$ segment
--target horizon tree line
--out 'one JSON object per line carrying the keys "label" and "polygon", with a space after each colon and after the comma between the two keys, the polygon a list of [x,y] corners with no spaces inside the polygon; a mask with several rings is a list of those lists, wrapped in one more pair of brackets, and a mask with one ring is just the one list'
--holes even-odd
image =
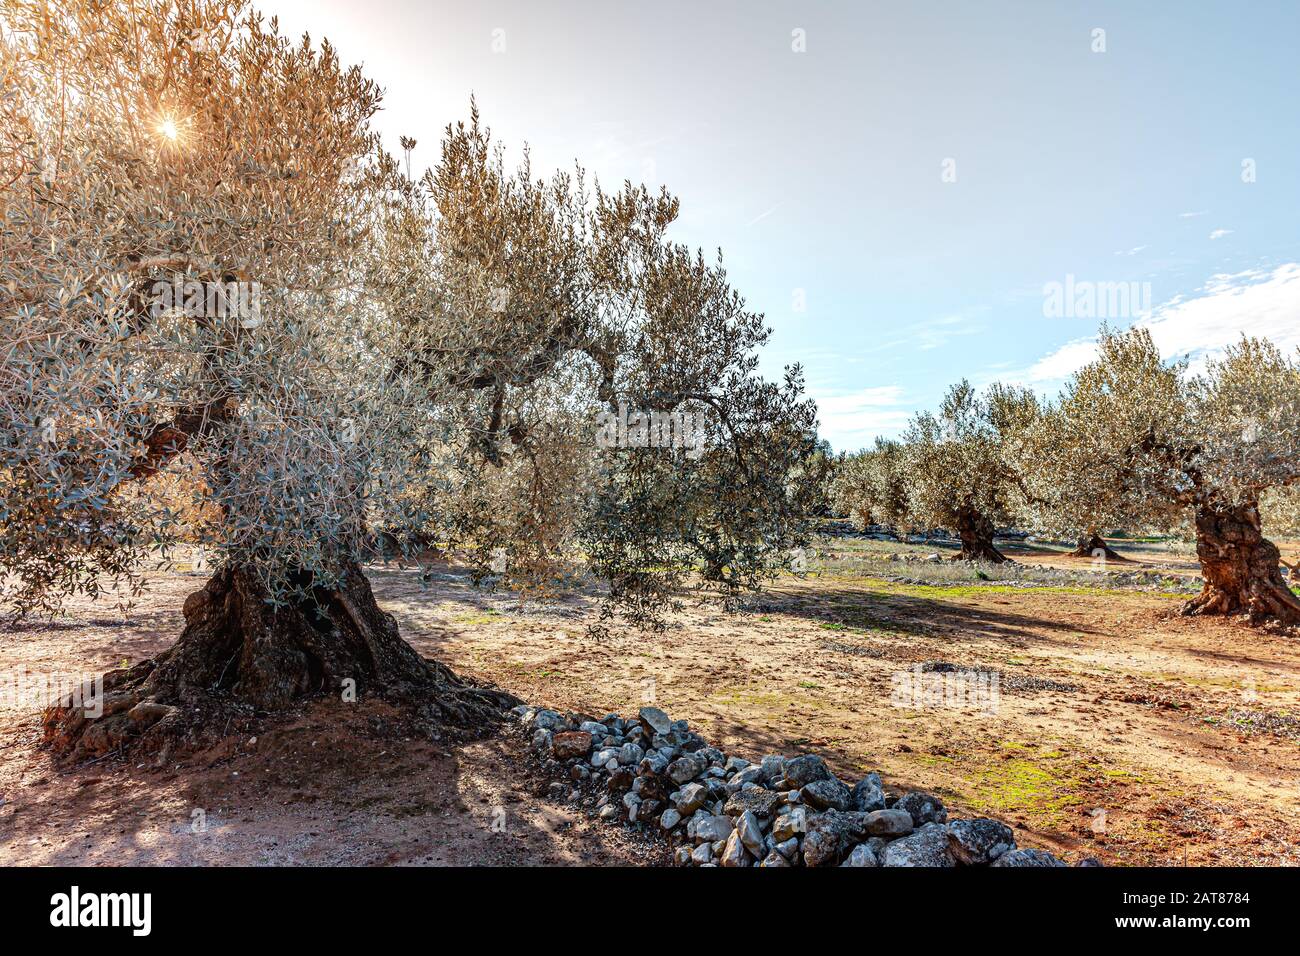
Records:
{"label": "horizon tree line", "polygon": [[960,560],[1008,561],[993,542],[997,529],[1011,527],[1078,539],[1074,554],[1117,557],[1100,535],[1100,528],[1122,528],[1150,534],[1187,534],[1194,539],[1205,586],[1185,608],[1187,614],[1247,614],[1253,622],[1300,623],[1300,602],[1281,576],[1279,549],[1263,534],[1266,521],[1284,535],[1299,528],[1296,489],[1300,484],[1300,354],[1288,357],[1269,341],[1245,336],[1195,375],[1184,360],[1164,361],[1146,328],[1102,329],[1096,357],[1073,375],[1055,401],[1043,401],[1028,389],[996,383],[978,395],[966,380],[950,388],[937,412],[917,414],[899,439],[878,439],[873,448],[838,459],[831,493],[837,510],[860,524],[878,523],[902,530],[947,528],[961,539]]}

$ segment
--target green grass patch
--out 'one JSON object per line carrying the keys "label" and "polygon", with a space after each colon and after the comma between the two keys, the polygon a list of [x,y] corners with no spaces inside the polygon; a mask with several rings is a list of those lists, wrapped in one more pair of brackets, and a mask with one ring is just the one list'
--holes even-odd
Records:
{"label": "green grass patch", "polygon": [[1127,597],[1135,594],[1174,599],[1185,599],[1188,595],[1172,592],[1141,592],[1125,589],[1079,586],[991,584],[904,584],[873,577],[863,577],[858,580],[868,585],[874,593],[885,595],[893,594],[942,599],[961,599],[993,594],[1058,594],[1084,596]]}
{"label": "green grass patch", "polygon": [[987,811],[999,814],[1023,813],[1057,825],[1066,821],[1067,811],[1085,802],[1081,794],[1083,777],[1094,775],[1098,768],[1094,765],[1064,760],[1059,751],[1051,751],[1035,756],[1015,757],[994,763],[981,769],[980,778],[973,788],[973,797]]}
{"label": "green grass patch", "polygon": [[453,623],[463,625],[482,625],[502,622],[504,617],[501,612],[493,609],[482,612],[472,612],[457,615],[451,619]]}

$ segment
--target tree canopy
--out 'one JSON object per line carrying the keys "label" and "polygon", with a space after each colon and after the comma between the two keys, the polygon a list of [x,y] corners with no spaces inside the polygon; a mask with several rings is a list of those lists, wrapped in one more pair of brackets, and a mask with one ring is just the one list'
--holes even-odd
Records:
{"label": "tree canopy", "polygon": [[1194,612],[1248,612],[1258,618],[1297,619],[1300,606],[1279,575],[1277,549],[1263,537],[1260,502],[1269,500],[1279,530],[1287,530],[1291,490],[1300,479],[1300,364],[1267,341],[1245,337],[1193,375],[1184,362],[1164,362],[1148,331],[1140,327],[1122,332],[1106,330],[1100,338],[1097,357],[1074,376],[1055,407],[1030,434],[1027,460],[1037,464],[1025,476],[1043,495],[1046,506],[1038,511],[1040,524],[1078,528],[1109,524],[1169,530],[1191,520],[1206,584],[1201,597],[1188,608]]}

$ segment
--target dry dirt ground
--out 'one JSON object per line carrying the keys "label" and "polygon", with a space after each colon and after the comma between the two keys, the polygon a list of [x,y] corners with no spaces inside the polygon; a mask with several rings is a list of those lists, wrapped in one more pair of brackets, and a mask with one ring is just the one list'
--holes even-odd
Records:
{"label": "dry dirt ground", "polygon": [[[1092,854],[1109,864],[1295,865],[1300,853],[1300,637],[1219,621],[1176,617],[1178,596],[1154,588],[995,584],[949,567],[939,584],[899,583],[923,565],[880,562],[884,551],[910,549],[852,541],[830,544],[807,578],[785,577],[736,612],[689,600],[662,636],[623,631],[602,642],[586,636],[596,610],[592,593],[571,593],[552,605],[522,604],[513,594],[480,592],[457,568],[439,568],[426,585],[415,570],[371,569],[377,595],[418,650],[535,703],[591,713],[628,713],[649,702],[690,723],[729,754],[820,752],[847,781],[877,769],[891,790],[923,788],[940,794],[956,815],[995,815],[1014,827],[1020,844],[1048,848],[1071,860]],[[435,864],[630,864],[663,862],[662,847],[541,797],[513,734],[464,747],[383,737],[378,705],[315,704],[259,733],[163,770],[104,762],[68,771],[55,768],[42,750],[33,707],[9,694],[0,710],[0,863]],[[0,635],[0,670],[89,675],[162,650],[180,630],[180,603],[204,576],[160,572],[126,619],[106,605],[73,604],[66,622],[32,625]],[[1090,561],[1012,548],[1017,565],[1089,570]],[[1167,554],[1129,551],[1173,576],[1194,575],[1194,564]]]}

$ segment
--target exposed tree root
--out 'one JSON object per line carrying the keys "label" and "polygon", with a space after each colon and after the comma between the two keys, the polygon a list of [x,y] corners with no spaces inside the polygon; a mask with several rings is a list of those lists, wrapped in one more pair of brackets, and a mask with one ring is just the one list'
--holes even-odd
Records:
{"label": "exposed tree root", "polygon": [[102,693],[78,701],[70,697],[44,714],[45,736],[56,752],[77,759],[116,751],[169,753],[207,744],[230,730],[241,730],[260,717],[286,709],[307,698],[337,699],[342,707],[370,694],[401,704],[410,715],[414,731],[433,736],[473,737],[487,731],[517,699],[500,691],[472,686],[436,661],[424,659],[399,636],[395,620],[379,608],[359,566],[347,567],[336,589],[311,588],[307,598],[291,606],[272,606],[260,580],[243,568],[223,568],[184,604],[186,626],[176,644],[156,657],[104,675]]}
{"label": "exposed tree root", "polygon": [[1106,562],[1129,562],[1130,560],[1112,549],[1102,537],[1094,531],[1080,537],[1075,549],[1067,553],[1067,556],[1075,557],[1092,558],[1102,557]]}
{"label": "exposed tree root", "polygon": [[987,561],[991,563],[1009,563],[1013,561],[999,551],[991,541],[977,541],[968,542],[963,541],[961,551],[957,554],[952,556],[951,560],[958,561]]}
{"label": "exposed tree root", "polygon": [[1276,546],[1262,535],[1258,510],[1253,504],[1228,508],[1198,507],[1196,514],[1197,550],[1205,583],[1200,594],[1183,607],[1182,613],[1189,615],[1219,615],[1248,614],[1252,624],[1279,622],[1289,625],[1300,625],[1300,600],[1292,593],[1280,571],[1280,554]]}

